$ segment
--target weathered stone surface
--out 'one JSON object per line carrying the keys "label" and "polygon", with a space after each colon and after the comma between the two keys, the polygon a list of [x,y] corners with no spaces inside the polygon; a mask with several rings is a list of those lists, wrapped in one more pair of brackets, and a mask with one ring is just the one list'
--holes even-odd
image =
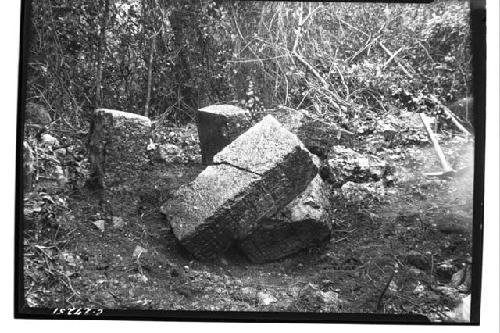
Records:
{"label": "weathered stone surface", "polygon": [[392,175],[394,174],[395,168],[384,161],[373,155],[367,157],[348,148],[337,146],[330,151],[327,159],[323,161],[320,170],[320,174],[322,178],[337,188],[350,181],[358,183],[381,180],[388,181],[392,181]]}
{"label": "weathered stone surface", "polygon": [[213,156],[234,140],[251,126],[251,116],[248,111],[231,105],[212,105],[199,110],[197,114],[197,123],[203,164],[212,164]]}
{"label": "weathered stone surface", "polygon": [[[91,188],[98,189],[99,199],[107,215],[112,216],[122,216],[133,221],[138,217],[138,197],[135,195],[144,183],[145,174],[141,172],[147,165],[146,149],[151,137],[151,122],[147,117],[115,110],[97,109],[92,120],[89,135],[89,160],[91,164],[90,174],[86,184]],[[134,199],[132,203],[130,198]]]}
{"label": "weathered stone surface", "polygon": [[304,192],[303,192],[296,198],[272,217],[262,219],[255,228],[247,237],[239,242],[239,246],[242,250],[249,258],[252,262],[262,262],[276,260],[297,252],[310,246],[318,244],[322,241],[329,238],[332,228],[332,223],[330,217],[329,210],[328,187],[319,176],[318,174],[311,182]]}
{"label": "weathered stone surface", "polygon": [[151,121],[146,117],[121,111],[105,109],[97,109],[90,127],[89,138],[89,160],[91,164],[91,169],[90,178],[88,184],[98,188],[113,187],[127,181],[128,177],[136,173],[140,170],[147,160],[146,157],[146,148],[151,137]]}
{"label": "weathered stone surface", "polygon": [[180,188],[174,193],[173,198],[164,205],[162,209],[166,214],[175,235],[182,245],[199,259],[212,259],[226,250],[235,240],[245,238],[256,226],[262,218],[272,216],[304,190],[317,173],[318,168],[313,157],[298,139],[271,116],[268,116],[244,133],[214,157],[215,165],[209,166],[192,182]]}
{"label": "weathered stone surface", "polygon": [[268,112],[273,116],[287,129],[291,132],[297,135],[309,151],[321,157],[325,157],[331,147],[337,145],[352,146],[354,134],[346,130],[342,129],[336,125],[314,118],[303,110],[296,110],[284,107],[277,107],[279,108]]}

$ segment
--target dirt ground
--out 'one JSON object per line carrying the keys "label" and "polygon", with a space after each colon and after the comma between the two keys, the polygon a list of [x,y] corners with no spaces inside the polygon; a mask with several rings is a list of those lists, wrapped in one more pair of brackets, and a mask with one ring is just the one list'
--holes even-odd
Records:
{"label": "dirt ground", "polygon": [[[121,218],[114,221],[112,216],[107,216],[96,193],[81,189],[72,192],[67,201],[67,208],[56,228],[47,226],[48,241],[36,243],[32,228],[25,228],[24,270],[26,298],[30,307],[91,307],[107,309],[146,309],[226,311],[346,312],[408,314],[424,314],[434,321],[449,320],[448,313],[468,292],[467,286],[458,287],[457,274],[470,259],[471,250],[473,163],[473,142],[455,138],[447,139],[444,149],[452,164],[460,172],[451,179],[427,179],[422,172],[440,171],[440,166],[431,146],[418,147],[410,146],[382,151],[381,155],[396,166],[395,183],[378,196],[360,203],[347,202],[337,191],[332,194],[333,216],[335,227],[331,241],[321,247],[310,249],[276,262],[263,264],[252,264],[235,248],[217,262],[203,263],[193,259],[176,241],[165,218],[160,212],[160,206],[177,187],[194,179],[203,168],[198,159],[187,163],[151,163],[144,172],[143,185],[135,197],[125,198],[113,212]],[[104,220],[104,232],[95,226],[95,220]]]}

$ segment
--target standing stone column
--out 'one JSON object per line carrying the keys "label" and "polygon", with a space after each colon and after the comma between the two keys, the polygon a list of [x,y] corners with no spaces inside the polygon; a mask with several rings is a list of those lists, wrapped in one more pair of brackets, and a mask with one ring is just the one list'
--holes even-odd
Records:
{"label": "standing stone column", "polygon": [[232,105],[212,105],[198,110],[197,119],[198,132],[202,156],[202,163],[206,165],[212,164],[214,155],[216,154],[233,141],[241,134],[252,126],[250,113],[248,111]]}
{"label": "standing stone column", "polygon": [[151,121],[146,117],[121,111],[106,109],[97,109],[91,123],[89,135],[89,161],[91,165],[90,177],[87,182],[90,188],[104,189],[104,198],[111,206],[112,211],[121,211],[120,205],[131,201],[121,201],[120,196],[132,193],[141,183],[141,171],[147,163],[146,148],[151,137]]}

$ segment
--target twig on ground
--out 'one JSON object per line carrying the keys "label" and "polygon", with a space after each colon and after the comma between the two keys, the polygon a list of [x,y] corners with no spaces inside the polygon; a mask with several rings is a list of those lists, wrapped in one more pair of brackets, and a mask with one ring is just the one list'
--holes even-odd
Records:
{"label": "twig on ground", "polygon": [[334,242],[334,244],[338,243],[347,239],[349,237],[343,237],[339,239]]}
{"label": "twig on ground", "polygon": [[357,228],[355,228],[351,230],[333,230],[333,232],[338,232],[351,233],[357,230]]}
{"label": "twig on ground", "polygon": [[382,309],[382,302],[384,295],[386,292],[396,272],[396,270],[393,270],[390,277],[380,295],[378,299],[376,308],[376,312],[380,312]]}

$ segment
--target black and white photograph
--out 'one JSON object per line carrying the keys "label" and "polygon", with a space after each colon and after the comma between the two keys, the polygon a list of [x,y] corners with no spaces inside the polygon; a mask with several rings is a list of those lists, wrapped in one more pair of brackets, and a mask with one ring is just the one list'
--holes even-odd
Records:
{"label": "black and white photograph", "polygon": [[27,0],[22,2],[16,194],[16,277],[15,314],[18,318],[109,319],[223,321],[461,324],[479,324],[482,273],[486,62],[485,49],[484,1],[448,0],[397,3],[377,2],[307,2],[200,0]]}

